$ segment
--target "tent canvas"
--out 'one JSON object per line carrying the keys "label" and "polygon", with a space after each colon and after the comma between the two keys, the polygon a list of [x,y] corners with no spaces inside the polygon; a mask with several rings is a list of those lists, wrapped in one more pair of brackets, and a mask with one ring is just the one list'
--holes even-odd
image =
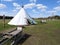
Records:
{"label": "tent canvas", "polygon": [[29,15],[27,19],[30,24],[37,24]]}
{"label": "tent canvas", "polygon": [[36,22],[28,15],[24,9],[25,8],[21,8],[21,9],[17,14],[8,24],[11,25],[28,25],[28,20],[30,24],[36,24]]}

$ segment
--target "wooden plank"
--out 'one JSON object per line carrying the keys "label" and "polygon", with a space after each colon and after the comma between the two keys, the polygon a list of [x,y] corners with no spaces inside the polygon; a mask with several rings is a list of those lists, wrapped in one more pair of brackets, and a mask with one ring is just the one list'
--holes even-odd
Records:
{"label": "wooden plank", "polygon": [[5,38],[0,41],[0,45],[2,45],[8,41],[10,39],[7,38]]}
{"label": "wooden plank", "polygon": [[23,38],[24,34],[23,34],[17,38],[15,39],[17,40],[12,40],[14,41],[10,44],[12,45],[17,45],[18,42]]}
{"label": "wooden plank", "polygon": [[16,39],[20,37],[21,39],[22,35],[22,30],[16,30],[14,31],[13,31],[9,33],[4,34],[2,40],[0,41],[0,45],[4,44],[4,43],[13,38],[15,40],[12,40],[16,42],[18,39]]}

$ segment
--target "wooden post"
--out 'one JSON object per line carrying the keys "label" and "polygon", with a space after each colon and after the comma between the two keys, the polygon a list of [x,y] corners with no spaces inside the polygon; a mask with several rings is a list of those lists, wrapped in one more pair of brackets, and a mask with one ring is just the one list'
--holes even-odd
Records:
{"label": "wooden post", "polygon": [[24,27],[19,26],[18,25],[17,30],[21,30],[22,32],[23,28]]}
{"label": "wooden post", "polygon": [[3,26],[5,29],[5,15],[3,15]]}

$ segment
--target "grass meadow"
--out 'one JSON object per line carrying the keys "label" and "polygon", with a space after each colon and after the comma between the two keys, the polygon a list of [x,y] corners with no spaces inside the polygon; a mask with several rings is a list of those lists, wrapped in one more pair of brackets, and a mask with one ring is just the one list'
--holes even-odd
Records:
{"label": "grass meadow", "polygon": [[[26,35],[27,34],[25,41],[23,38],[22,40],[24,41],[19,40],[21,41],[17,44],[20,45],[20,44],[23,45],[60,45],[60,20],[47,20],[46,24],[40,23],[40,20],[36,20],[37,24],[38,25],[34,25],[26,26],[25,27],[23,31]],[[3,23],[1,19],[0,22],[0,31],[1,31],[13,28],[14,27],[7,24],[7,22],[10,20],[6,20],[6,26],[3,30],[3,26],[2,23]],[[8,43],[8,45],[9,45],[9,44]]]}
{"label": "grass meadow", "polygon": [[6,19],[5,22],[5,29],[4,26],[4,22],[1,18],[0,20],[0,32],[2,32],[12,28],[14,28],[14,26],[11,26],[7,24],[10,20],[11,19]]}

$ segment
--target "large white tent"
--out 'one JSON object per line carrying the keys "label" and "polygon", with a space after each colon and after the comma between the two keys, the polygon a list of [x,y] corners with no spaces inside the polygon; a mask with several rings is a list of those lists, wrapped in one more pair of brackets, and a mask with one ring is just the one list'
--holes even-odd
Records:
{"label": "large white tent", "polygon": [[36,24],[36,23],[26,12],[24,8],[21,8],[19,12],[17,14],[8,24],[11,25],[22,26],[30,24],[28,23],[32,24]]}
{"label": "large white tent", "polygon": [[[13,38],[16,40],[13,41],[12,44],[16,43],[14,42],[18,40],[15,39],[15,38],[17,38],[18,37],[20,39],[23,37],[23,32],[22,34],[23,30],[23,26],[31,24],[36,24],[36,23],[26,12],[23,7],[21,9],[13,19],[7,24],[12,25],[13,25],[17,26],[17,30],[16,30],[11,33],[8,34],[16,35],[18,36],[17,37]],[[16,34],[20,34],[18,35]],[[19,37],[19,36],[20,36],[21,37]]]}

